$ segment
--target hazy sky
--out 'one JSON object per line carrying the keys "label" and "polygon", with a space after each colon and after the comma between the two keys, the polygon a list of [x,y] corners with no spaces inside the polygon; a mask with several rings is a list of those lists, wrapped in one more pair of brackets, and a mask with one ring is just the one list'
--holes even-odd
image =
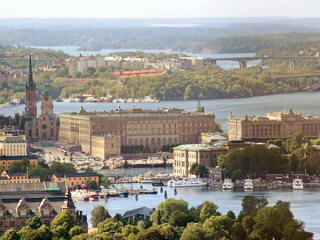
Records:
{"label": "hazy sky", "polygon": [[41,18],[132,18],[169,18],[192,17],[250,17],[273,16],[310,17],[320,17],[319,8],[320,10],[320,0],[49,0],[0,0],[0,18],[14,18],[18,17]]}

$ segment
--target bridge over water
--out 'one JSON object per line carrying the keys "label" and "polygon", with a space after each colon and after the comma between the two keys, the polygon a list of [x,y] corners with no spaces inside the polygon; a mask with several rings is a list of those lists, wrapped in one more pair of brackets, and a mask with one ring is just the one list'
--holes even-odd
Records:
{"label": "bridge over water", "polygon": [[217,61],[235,61],[239,62],[239,68],[241,69],[247,67],[247,63],[250,61],[259,60],[282,60],[289,61],[290,65],[288,66],[291,68],[296,68],[296,63],[297,61],[316,60],[320,61],[320,57],[308,56],[259,56],[255,56],[253,57],[233,57],[215,58],[211,58],[211,63],[216,64],[217,64]]}

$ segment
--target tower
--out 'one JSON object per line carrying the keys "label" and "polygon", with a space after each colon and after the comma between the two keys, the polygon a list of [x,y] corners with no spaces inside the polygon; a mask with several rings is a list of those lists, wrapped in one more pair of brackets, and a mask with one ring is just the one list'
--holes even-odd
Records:
{"label": "tower", "polygon": [[52,116],[53,114],[53,103],[52,98],[49,93],[49,89],[48,91],[49,86],[46,85],[45,87],[45,91],[43,95],[42,94],[41,103],[41,115],[45,115]]}
{"label": "tower", "polygon": [[33,80],[32,69],[31,54],[29,57],[29,74],[28,79],[25,86],[25,116],[31,118],[36,118],[37,114],[37,108],[36,103],[37,105],[36,94],[36,85]]}

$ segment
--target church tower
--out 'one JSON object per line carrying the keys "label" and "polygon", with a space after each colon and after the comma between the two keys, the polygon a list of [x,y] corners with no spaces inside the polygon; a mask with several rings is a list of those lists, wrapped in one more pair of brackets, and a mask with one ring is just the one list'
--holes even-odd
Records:
{"label": "church tower", "polygon": [[36,118],[37,114],[37,108],[36,103],[37,105],[36,92],[36,85],[33,80],[32,69],[31,54],[29,57],[29,74],[28,79],[26,83],[25,90],[25,116],[31,118]]}
{"label": "church tower", "polygon": [[43,115],[52,116],[53,114],[53,102],[52,98],[49,93],[49,86],[46,85],[45,87],[45,91],[43,95],[42,94],[41,103],[41,114]]}

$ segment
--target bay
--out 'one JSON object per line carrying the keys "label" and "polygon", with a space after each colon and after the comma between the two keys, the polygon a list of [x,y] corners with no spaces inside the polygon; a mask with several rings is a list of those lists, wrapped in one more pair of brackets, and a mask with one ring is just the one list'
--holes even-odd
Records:
{"label": "bay", "polygon": [[[205,112],[210,113],[214,113],[216,116],[216,121],[221,124],[224,130],[227,131],[227,121],[231,111],[235,117],[242,117],[246,115],[251,116],[262,116],[270,112],[288,111],[290,107],[296,112],[308,115],[320,116],[320,109],[319,105],[320,99],[320,92],[299,92],[301,93],[282,94],[262,96],[247,98],[238,98],[220,99],[202,100],[201,105],[205,108]],[[108,111],[113,110],[120,106],[123,109],[127,109],[135,106],[144,109],[180,108],[189,111],[194,111],[197,106],[197,100],[191,100],[187,101],[164,101],[157,103],[104,103],[102,102],[94,103],[74,102],[68,103],[54,101],[54,111],[57,115],[63,112],[77,112],[82,105],[87,111]],[[4,108],[0,109],[0,114],[13,116],[16,111],[20,113],[24,111],[24,105],[20,105],[14,108]],[[37,105],[39,112],[40,110],[40,101]]]}

